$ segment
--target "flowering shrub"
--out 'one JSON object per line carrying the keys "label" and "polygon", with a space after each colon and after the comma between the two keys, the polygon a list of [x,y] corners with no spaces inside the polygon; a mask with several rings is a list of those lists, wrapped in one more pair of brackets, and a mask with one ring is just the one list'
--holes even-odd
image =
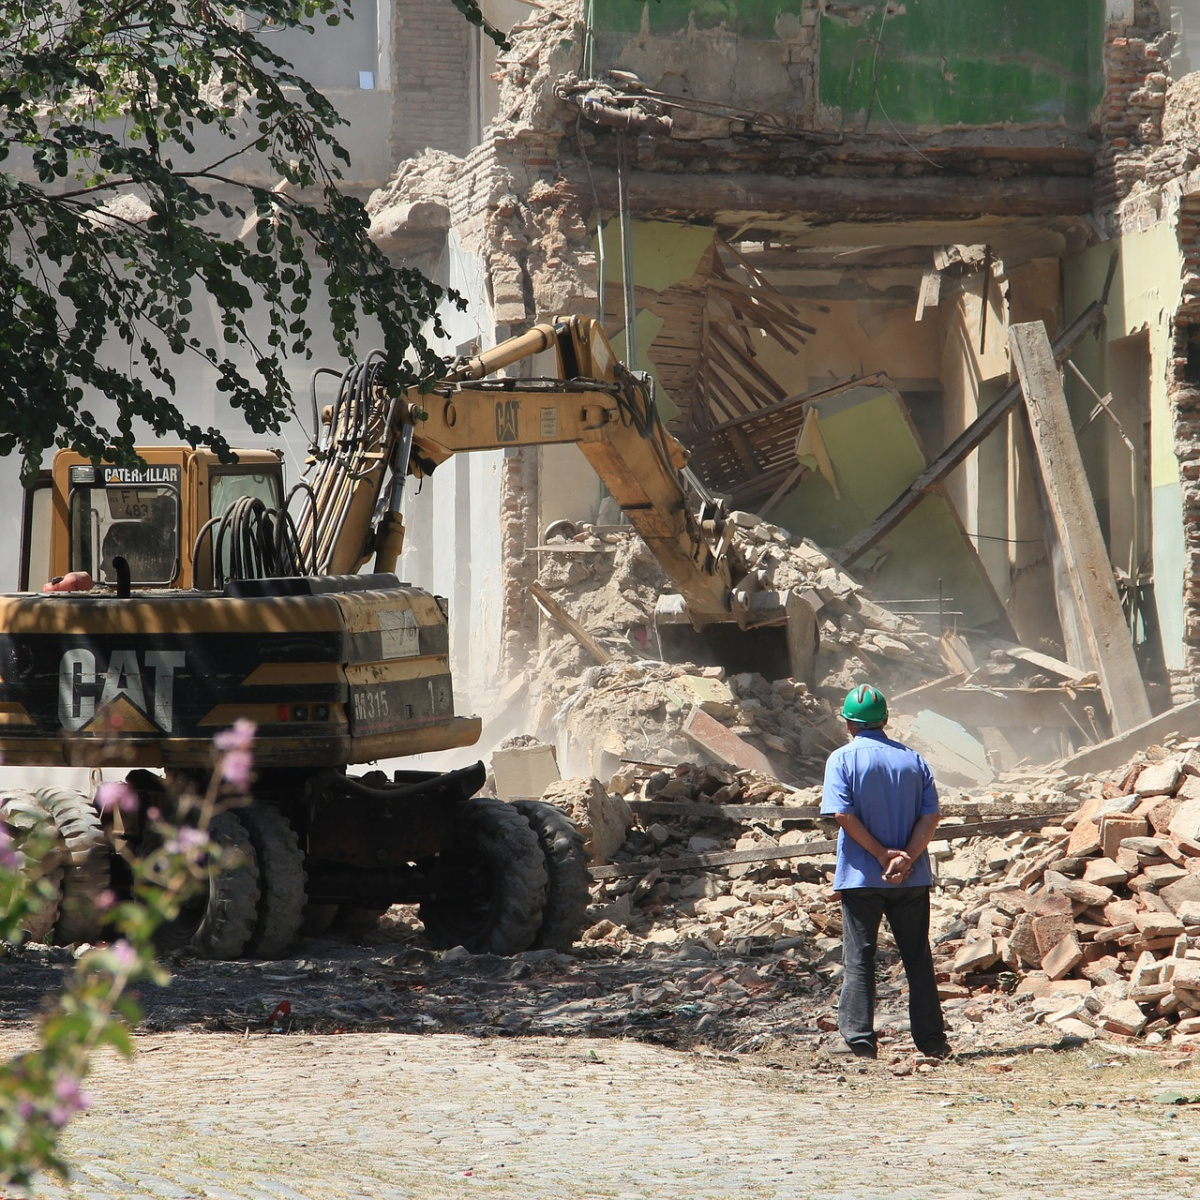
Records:
{"label": "flowering shrub", "polygon": [[[209,837],[213,816],[230,806],[221,784],[245,794],[252,778],[254,726],[242,720],[214,740],[215,766],[207,792],[202,797],[186,792],[175,798],[174,819],[168,822],[156,808],[149,811],[152,850],[141,858],[128,856],[133,877],[132,898],[119,903],[113,892],[102,893],[96,903],[108,913],[113,939],[109,944],[83,949],[67,982],[39,1020],[39,1046],[0,1066],[0,1182],[28,1186],[38,1172],[50,1171],[66,1177],[69,1169],[59,1153],[58,1138],[74,1115],[93,1102],[83,1086],[94,1051],[107,1045],[128,1058],[134,1052],[131,1031],[142,1015],[129,990],[132,983],[145,980],[164,986],[170,976],[155,958],[153,939],[158,928],[178,917],[182,905],[206,884],[210,874],[231,867],[230,853]],[[18,851],[8,830],[0,823],[0,938],[11,943],[21,940],[27,915],[48,898],[49,882],[24,875],[24,866],[57,849],[30,838]],[[123,781],[98,787],[94,801],[102,811],[136,812],[137,793]]]}

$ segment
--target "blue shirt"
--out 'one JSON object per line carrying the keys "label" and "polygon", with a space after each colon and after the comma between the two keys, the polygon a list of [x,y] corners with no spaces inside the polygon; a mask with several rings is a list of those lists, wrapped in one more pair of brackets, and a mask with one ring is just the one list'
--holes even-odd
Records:
{"label": "blue shirt", "polygon": [[[919,753],[887,737],[882,730],[862,730],[848,744],[833,751],[826,764],[821,809],[822,815],[854,814],[885,847],[904,849],[919,817],[939,812],[937,793],[930,768]],[[931,886],[933,879],[928,853],[922,852],[904,883],[894,884],[883,881],[882,868],[874,856],[850,837],[843,828],[839,833],[834,890],[903,886]]]}

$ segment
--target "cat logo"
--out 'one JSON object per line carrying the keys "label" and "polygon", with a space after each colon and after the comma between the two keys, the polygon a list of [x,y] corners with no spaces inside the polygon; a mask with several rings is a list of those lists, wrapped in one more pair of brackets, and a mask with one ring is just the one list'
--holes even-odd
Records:
{"label": "cat logo", "polygon": [[518,415],[521,401],[513,400],[496,401],[495,415],[496,421],[496,437],[498,442],[512,442],[518,440]]}
{"label": "cat logo", "polygon": [[134,649],[114,650],[105,665],[91,649],[78,648],[66,651],[61,658],[59,684],[59,719],[63,728],[72,732],[84,728],[96,716],[97,702],[106,707],[123,697],[167,734],[173,732],[174,714],[174,673],[185,665],[186,656],[184,651],[147,651],[141,658]]}

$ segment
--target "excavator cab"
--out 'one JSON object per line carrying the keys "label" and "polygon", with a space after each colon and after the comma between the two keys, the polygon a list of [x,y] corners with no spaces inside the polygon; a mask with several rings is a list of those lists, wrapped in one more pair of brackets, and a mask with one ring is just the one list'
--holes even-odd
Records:
{"label": "excavator cab", "polygon": [[[281,454],[274,451],[243,451],[237,463],[222,463],[213,452],[182,447],[141,450],[143,464],[130,467],[94,463],[71,451],[60,451],[42,481],[26,493],[20,585],[23,590],[37,590],[49,579],[72,572],[86,572],[98,585],[117,586],[116,558],[123,558],[129,567],[131,586],[140,589],[210,587],[215,574],[221,574],[219,558],[229,558],[233,547],[218,536],[222,517],[244,496],[259,502],[268,510],[279,510],[283,503],[283,471]],[[198,535],[205,529],[216,536],[203,540],[200,558],[192,563]]]}
{"label": "excavator cab", "polygon": [[68,505],[70,570],[87,572],[95,581],[114,587],[118,581],[114,561],[123,556],[130,569],[131,581],[140,587],[169,586],[178,578],[180,563],[180,496],[178,467],[125,469],[87,464],[72,467]]}

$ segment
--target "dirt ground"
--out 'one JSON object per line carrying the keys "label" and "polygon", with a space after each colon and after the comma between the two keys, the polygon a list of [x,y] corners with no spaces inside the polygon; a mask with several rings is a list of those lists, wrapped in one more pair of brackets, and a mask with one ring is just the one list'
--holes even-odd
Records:
{"label": "dirt ground", "polygon": [[[551,1200],[585,1198],[847,1198],[1076,1197],[1102,1190],[1107,1197],[1194,1197],[1200,1171],[1200,1135],[1194,1109],[1156,1103],[1153,1096],[1180,1083],[1179,1072],[1164,1080],[1156,1059],[1109,1058],[1093,1049],[1003,1059],[1011,1069],[998,1074],[970,1059],[898,1079],[884,1064],[835,1071],[756,1055],[743,1058],[706,1051],[681,1052],[625,1040],[384,1034],[254,1035],[178,1033],[142,1035],[134,1064],[106,1057],[90,1080],[96,1104],[71,1127],[66,1148],[79,1168],[71,1185],[48,1184],[35,1193],[46,1197],[138,1198],[452,1200],[467,1196]],[[21,1045],[24,1031],[9,1029],[0,1038],[5,1051]]]}
{"label": "dirt ground", "polygon": [[[77,1169],[69,1185],[46,1180],[34,1193],[51,1199],[386,1200],[661,1198],[720,1200],[1012,1197],[1190,1197],[1200,1190],[1200,1105],[1163,1103],[1163,1094],[1200,1098],[1200,1069],[1183,1056],[1100,1043],[1059,1050],[1043,1026],[1030,1026],[1009,1045],[959,1037],[960,1057],[941,1065],[915,1065],[908,1053],[899,994],[884,989],[880,1021],[896,1035],[878,1064],[824,1058],[829,992],[802,982],[764,1003],[744,1001],[705,1014],[687,990],[687,979],[715,966],[674,955],[628,960],[549,955],[502,959],[434,955],[401,925],[356,943],[308,942],[283,963],[182,963],[167,991],[147,993],[137,1060],[101,1059],[88,1083],[96,1103],[69,1128],[66,1149]],[[42,998],[61,975],[60,952],[32,952],[0,964],[0,1053],[27,1047]],[[292,1016],[268,1025],[267,1016],[285,998]]]}

